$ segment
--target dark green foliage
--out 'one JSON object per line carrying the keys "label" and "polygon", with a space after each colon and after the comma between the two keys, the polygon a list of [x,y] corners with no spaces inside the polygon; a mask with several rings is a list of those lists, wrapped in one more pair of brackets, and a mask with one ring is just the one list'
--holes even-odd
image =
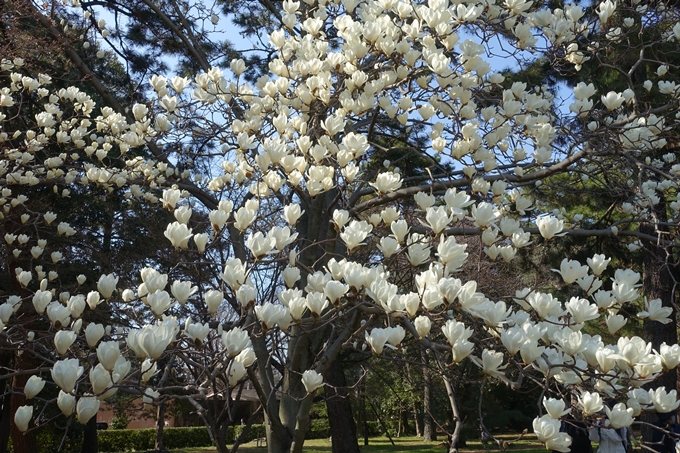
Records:
{"label": "dark green foliage", "polygon": [[[98,431],[99,452],[143,451],[153,449],[156,431],[153,427],[148,429],[129,429]],[[166,428],[163,431],[164,448],[171,449],[213,446],[206,427],[188,427]],[[327,418],[312,421],[312,426],[307,438],[312,439],[328,438],[330,434]],[[265,424],[252,425],[244,442],[249,442],[266,436]],[[56,436],[38,436],[39,442],[45,441],[49,447],[43,452],[56,451],[61,438]],[[246,426],[238,425],[228,427],[226,442],[231,444],[241,433]],[[81,446],[74,443],[68,445],[63,451],[78,451]],[[374,422],[368,426],[372,429],[371,435],[379,435],[379,429]],[[83,436],[78,435],[74,437],[79,439]]]}
{"label": "dark green foliage", "polygon": [[[140,451],[153,449],[156,431],[153,427],[148,429],[124,430],[116,430],[98,431],[99,452],[105,452],[132,451]],[[208,446],[212,445],[209,434],[205,427],[180,427],[176,428],[165,428],[163,432],[163,438],[165,447],[169,449]],[[231,429],[229,433],[234,433]]]}

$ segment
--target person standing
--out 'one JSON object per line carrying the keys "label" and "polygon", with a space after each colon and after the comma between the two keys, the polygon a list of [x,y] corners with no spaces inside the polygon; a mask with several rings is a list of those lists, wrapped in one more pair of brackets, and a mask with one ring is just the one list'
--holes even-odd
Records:
{"label": "person standing", "polygon": [[597,453],[627,453],[632,451],[630,440],[629,430],[625,427],[617,429],[601,427],[590,428],[589,435],[590,440],[594,442],[599,442]]}

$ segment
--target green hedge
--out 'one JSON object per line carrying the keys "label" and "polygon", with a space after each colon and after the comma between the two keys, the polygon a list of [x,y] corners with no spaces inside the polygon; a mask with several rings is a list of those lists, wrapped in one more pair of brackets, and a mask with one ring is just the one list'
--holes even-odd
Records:
{"label": "green hedge", "polygon": [[[143,429],[107,430],[98,432],[98,441],[99,451],[104,452],[137,451],[153,450],[155,441],[156,432],[155,428]],[[166,448],[171,449],[210,446],[211,444],[210,437],[205,427],[180,427],[176,428],[164,428],[163,435],[163,441]]]}
{"label": "green hedge", "polygon": [[[98,444],[100,452],[146,451],[153,450],[156,432],[155,428],[147,429],[131,429],[98,431]],[[206,447],[212,445],[208,431],[205,427],[180,427],[176,428],[164,428],[163,435],[164,448],[171,449],[199,447]],[[305,438],[309,439],[329,438],[330,432],[327,419],[312,420],[312,427]],[[266,437],[266,427],[262,424],[252,425],[244,442],[249,442],[259,438]],[[237,425],[228,427],[226,442],[233,443],[246,426]]]}
{"label": "green hedge", "polygon": [[[265,425],[261,424],[252,424],[247,436],[243,442],[249,442],[256,439],[266,437],[266,432]],[[246,425],[238,425],[228,428],[231,430],[233,427],[233,435],[230,440],[228,435],[228,442],[232,442],[240,436],[242,432]]]}

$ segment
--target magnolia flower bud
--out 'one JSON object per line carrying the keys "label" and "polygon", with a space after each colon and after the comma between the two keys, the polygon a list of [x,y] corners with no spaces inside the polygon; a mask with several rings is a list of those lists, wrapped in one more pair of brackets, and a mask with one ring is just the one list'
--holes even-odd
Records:
{"label": "magnolia flower bud", "polygon": [[28,426],[31,420],[33,412],[33,406],[24,405],[17,408],[14,417],[14,422],[16,426],[20,432],[25,432],[28,430]]}
{"label": "magnolia flower bud", "polygon": [[73,413],[76,403],[76,398],[72,394],[66,393],[62,390],[60,390],[57,400],[57,404],[59,408],[66,417],[68,417]]}
{"label": "magnolia flower bud", "polygon": [[37,395],[43,389],[45,385],[45,381],[40,377],[36,375],[32,375],[27,381],[24,390],[25,395],[27,399],[31,399]]}
{"label": "magnolia flower bud", "polygon": [[77,403],[76,409],[77,417],[78,421],[82,424],[86,424],[99,410],[101,402],[95,397],[81,397]]}
{"label": "magnolia flower bud", "polygon": [[220,291],[214,290],[210,290],[205,293],[204,298],[207,305],[209,313],[214,316],[217,312],[219,306],[224,298],[224,294]]}
{"label": "magnolia flower bud", "polygon": [[151,309],[154,314],[159,317],[174,304],[169,295],[166,291],[157,291],[152,294],[147,295],[147,303]]}
{"label": "magnolia flower bud", "polygon": [[319,373],[314,370],[306,370],[302,375],[302,382],[308,394],[313,392],[317,389],[323,386],[323,377]]}
{"label": "magnolia flower bud", "polygon": [[79,366],[79,360],[74,358],[75,359],[69,359],[57,361],[52,367],[51,374],[53,381],[64,391],[68,393],[73,392],[77,379],[83,374],[84,370],[82,366]]}
{"label": "magnolia flower bud", "polygon": [[101,364],[106,370],[111,371],[113,370],[120,355],[119,345],[117,341],[109,341],[100,343],[97,349],[97,356]]}
{"label": "magnolia flower bud", "polygon": [[154,401],[160,397],[160,393],[157,391],[150,388],[147,388],[144,395],[142,399],[144,410],[148,410],[152,409],[152,405]]}
{"label": "magnolia flower bud", "polygon": [[256,356],[254,350],[251,348],[246,348],[234,358],[234,360],[240,362],[247,368],[251,366],[256,360]]}
{"label": "magnolia flower bud", "polygon": [[[610,423],[610,428],[617,429],[630,426],[633,422],[633,415],[634,409],[625,407],[627,406],[623,403],[617,403],[612,410],[605,406],[606,413]],[[677,403],[674,407],[677,408]]]}
{"label": "magnolia flower bud", "polygon": [[200,253],[204,253],[207,244],[209,240],[209,236],[205,233],[198,233],[193,236],[194,243],[195,243],[199,252]]}
{"label": "magnolia flower bud", "polygon": [[129,373],[131,369],[131,363],[123,357],[119,356],[117,360],[113,370],[112,377],[114,384],[120,384]]}
{"label": "magnolia flower bud", "polygon": [[122,294],[122,300],[125,302],[130,302],[135,299],[135,295],[134,291],[128,288],[129,289],[125,289]]}
{"label": "magnolia flower bud", "polygon": [[75,332],[63,330],[56,333],[54,337],[54,344],[58,354],[63,356],[75,340],[77,336]]}
{"label": "magnolia flower bud", "polygon": [[89,376],[92,387],[92,392],[96,394],[100,394],[104,392],[113,385],[110,372],[105,369],[101,363],[91,369]]}
{"label": "magnolia flower bud", "polygon": [[227,351],[231,357],[237,356],[244,348],[248,347],[250,343],[250,339],[248,333],[238,328],[235,328],[228,331],[222,333],[222,342]]}
{"label": "magnolia flower bud", "polygon": [[564,416],[570,413],[571,409],[565,409],[565,403],[562,399],[544,398],[543,401],[543,405],[551,418],[555,419],[559,419]]}
{"label": "magnolia flower bud", "polygon": [[578,397],[578,401],[585,416],[593,415],[602,410],[603,406],[604,407],[601,396],[597,393],[593,392],[585,392],[580,396]]}
{"label": "magnolia flower bud", "polygon": [[85,330],[85,334],[87,343],[90,348],[94,348],[104,335],[105,331],[104,326],[101,324],[89,323]]}
{"label": "magnolia flower bud", "polygon": [[246,375],[246,369],[244,364],[238,361],[234,360],[230,363],[228,372],[229,386],[233,387]]}
{"label": "magnolia flower bud", "polygon": [[92,291],[90,292],[89,292],[86,298],[87,303],[89,307],[93,310],[95,310],[98,305],[103,301],[100,297],[100,293],[97,291]]}
{"label": "magnolia flower bud", "polygon": [[112,274],[106,275],[101,275],[97,284],[97,289],[105,299],[110,299],[112,295],[116,288],[119,279]]}
{"label": "magnolia flower bud", "polygon": [[670,392],[666,392],[666,388],[660,387],[653,390],[649,389],[649,394],[656,413],[667,413],[675,411],[680,406],[680,402],[677,398],[677,394],[676,390],[671,390]]}
{"label": "magnolia flower bud", "polygon": [[381,355],[389,336],[389,332],[385,329],[380,328],[376,328],[371,331],[371,333],[365,332],[365,340],[370,346],[374,354]]}
{"label": "magnolia flower bud", "polygon": [[430,331],[432,323],[429,317],[420,315],[414,320],[414,324],[417,332],[421,338],[426,338]]}
{"label": "magnolia flower bud", "polygon": [[556,236],[561,236],[567,233],[559,234],[563,229],[564,221],[556,218],[552,216],[543,216],[545,217],[540,217],[536,220],[536,224],[538,228],[540,233],[544,238],[548,240]]}
{"label": "magnolia flower bud", "polygon": [[157,371],[157,367],[156,363],[147,358],[144,361],[141,366],[142,380],[143,383],[147,383],[151,378]]}

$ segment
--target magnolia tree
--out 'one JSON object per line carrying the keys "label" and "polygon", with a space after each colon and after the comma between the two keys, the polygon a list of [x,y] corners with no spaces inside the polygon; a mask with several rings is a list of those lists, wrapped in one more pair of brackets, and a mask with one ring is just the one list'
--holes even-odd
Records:
{"label": "magnolia tree", "polygon": [[[533,421],[534,430],[547,449],[568,452],[571,438],[558,430],[565,415],[615,428],[631,426],[643,412],[671,413],[680,405],[675,390],[641,388],[680,363],[680,347],[621,335],[615,345],[581,330],[600,318],[612,336],[628,322],[624,314],[644,302],[637,316],[657,323],[670,323],[674,310],[661,300],[644,300],[637,271],[611,268],[609,257],[595,253],[583,263],[565,257],[557,271],[572,296],[558,300],[548,288],[528,288],[492,300],[477,290],[477,281],[455,278],[471,261],[513,260],[521,247],[549,247],[566,234],[614,236],[633,249],[646,240],[665,248],[672,260],[679,201],[669,203],[669,219],[662,229],[649,207],[676,196],[679,169],[674,152],[664,152],[674,137],[679,92],[673,77],[680,36],[677,9],[604,2],[588,14],[575,3],[552,11],[521,0],[498,2],[398,1],[286,2],[282,2],[281,28],[269,34],[272,72],[251,85],[244,80],[244,61],[232,60],[230,72],[216,67],[190,77],[155,74],[148,81],[155,95],[127,111],[102,93],[111,105],[99,106],[79,87],[53,89],[50,75],[29,73],[11,55],[2,60],[2,158],[0,162],[6,270],[13,282],[0,311],[3,350],[17,358],[2,371],[24,403],[14,409],[13,422],[22,433],[51,422],[50,407],[85,424],[116,391],[130,392],[157,406],[174,397],[188,401],[205,420],[220,452],[227,451],[224,426],[233,421],[233,400],[246,379],[253,383],[265,415],[269,452],[302,452],[313,399],[338,355],[348,348],[395,355],[408,335],[433,351],[447,387],[456,425],[450,450],[455,451],[462,424],[448,375],[460,362],[472,360],[487,380],[498,380],[517,390],[526,380],[543,385],[545,414]],[[115,268],[94,282],[62,280],[59,269],[79,237],[66,212],[57,214],[37,201],[46,190],[90,204],[92,194],[123,193],[128,203],[172,212],[175,219],[153,242],[174,247],[178,266],[165,274],[141,261],[137,280],[121,284]],[[598,93],[592,84],[578,83],[564,113],[549,88],[508,81],[493,69],[495,53],[520,61],[540,52],[555,57],[554,64],[576,69],[607,51],[607,43],[631,38],[642,39],[639,59],[616,70],[628,75],[644,62],[659,65],[643,88],[656,94],[653,102],[641,102],[638,85],[621,92]],[[581,230],[579,221],[532,198],[533,189],[558,173],[624,177],[629,191],[612,205],[620,220],[600,230]],[[458,235],[481,235],[482,250],[470,250]],[[225,397],[221,416],[207,410],[216,393]],[[219,273],[199,276],[181,269],[220,266]],[[652,235],[633,228],[641,221],[659,226]],[[654,45],[672,50],[647,60]],[[402,275],[408,267],[415,277],[404,285]],[[65,33],[42,15],[51,31]],[[433,333],[442,333],[447,342],[436,343]],[[98,22],[103,37],[109,34],[103,21]],[[399,161],[383,160],[399,150]],[[101,322],[88,321],[105,309]],[[410,172],[418,159],[423,171]],[[596,172],[605,165],[617,173]]]}

